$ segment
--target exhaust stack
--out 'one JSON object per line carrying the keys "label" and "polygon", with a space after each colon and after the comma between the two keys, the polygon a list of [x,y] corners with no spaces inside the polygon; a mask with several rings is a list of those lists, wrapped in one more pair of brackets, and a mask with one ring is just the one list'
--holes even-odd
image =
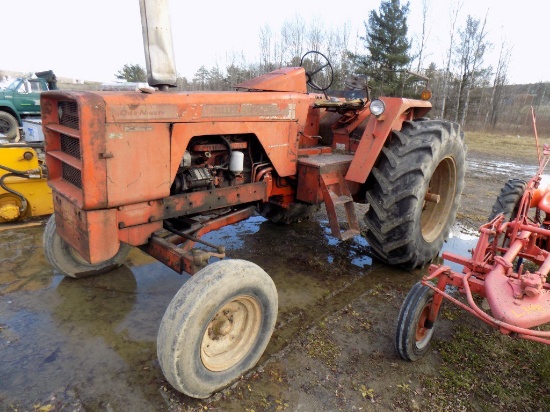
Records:
{"label": "exhaust stack", "polygon": [[170,87],[175,87],[177,79],[169,12],[168,7],[168,0],[140,0],[140,7],[146,65],[148,76],[148,84],[153,87],[157,87],[161,90],[166,90]]}

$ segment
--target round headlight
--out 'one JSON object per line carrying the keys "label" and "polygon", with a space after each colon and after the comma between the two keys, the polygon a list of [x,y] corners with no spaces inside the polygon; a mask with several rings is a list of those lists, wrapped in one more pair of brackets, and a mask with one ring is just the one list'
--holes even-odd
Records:
{"label": "round headlight", "polygon": [[370,110],[373,115],[378,116],[382,114],[385,110],[385,105],[383,101],[381,100],[375,99],[377,100],[373,100],[370,104]]}

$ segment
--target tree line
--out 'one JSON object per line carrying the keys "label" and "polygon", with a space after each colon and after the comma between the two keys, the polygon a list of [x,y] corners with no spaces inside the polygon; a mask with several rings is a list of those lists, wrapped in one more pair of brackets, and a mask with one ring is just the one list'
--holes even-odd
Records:
{"label": "tree line", "polygon": [[[249,62],[243,54],[233,53],[224,68],[217,64],[212,68],[201,67],[192,78],[178,77],[177,89],[194,91],[215,90],[232,90],[234,85],[281,67],[300,65],[301,58],[308,50],[317,50],[326,55],[333,67],[334,79],[329,95],[345,88],[345,79],[352,74],[366,76],[372,96],[400,96],[417,97],[426,85],[424,80],[410,73],[416,73],[429,79],[429,89],[433,92],[431,117],[452,120],[467,128],[528,133],[532,130],[530,105],[534,106],[537,112],[537,126],[540,132],[550,132],[550,83],[519,86],[509,86],[508,69],[512,53],[506,41],[499,45],[499,59],[494,67],[485,61],[487,55],[495,46],[488,39],[487,22],[489,15],[479,18],[468,14],[464,22],[459,20],[462,1],[455,2],[449,16],[448,46],[444,61],[439,64],[427,60],[425,50],[429,40],[428,17],[432,0],[422,0],[422,26],[418,37],[414,42],[409,38],[408,25],[409,2],[401,4],[400,0],[382,0],[379,9],[369,11],[362,35],[353,37],[349,23],[332,29],[318,18],[306,21],[299,15],[285,22],[278,31],[266,24],[258,32],[260,56],[257,62]],[[138,65],[125,65],[116,75],[131,81],[146,81],[146,71]]]}

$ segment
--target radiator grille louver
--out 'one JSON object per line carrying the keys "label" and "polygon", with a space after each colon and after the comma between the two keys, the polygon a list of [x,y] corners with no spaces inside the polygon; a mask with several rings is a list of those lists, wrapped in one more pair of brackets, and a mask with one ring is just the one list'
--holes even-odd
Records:
{"label": "radiator grille louver", "polygon": [[77,103],[73,101],[60,101],[58,105],[59,117],[60,124],[71,128],[76,130],[80,129],[78,109]]}
{"label": "radiator grille louver", "polygon": [[77,187],[81,189],[82,189],[82,177],[81,172],[80,170],[69,165],[63,162],[62,167],[62,175],[63,179]]}
{"label": "radiator grille louver", "polygon": [[[56,116],[48,122],[45,126],[48,130],[49,144],[50,148],[47,151],[50,161],[52,161],[53,170],[57,170],[57,176],[52,175],[53,179],[57,177],[81,190],[83,187],[81,141],[81,137],[79,107],[76,101],[68,100],[56,101],[57,111]],[[50,122],[54,119],[59,122]]]}
{"label": "radiator grille louver", "polygon": [[68,154],[77,159],[81,159],[80,146],[80,140],[69,136],[64,134],[60,134],[61,144],[61,151]]}

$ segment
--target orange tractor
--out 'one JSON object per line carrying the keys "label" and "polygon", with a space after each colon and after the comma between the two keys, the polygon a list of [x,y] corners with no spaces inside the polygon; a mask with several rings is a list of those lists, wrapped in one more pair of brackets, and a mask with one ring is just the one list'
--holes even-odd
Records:
{"label": "orange tractor", "polygon": [[[159,34],[168,32],[166,9],[154,10],[151,2],[141,1],[150,88],[137,92],[46,92],[41,100],[47,162],[55,210],[44,231],[44,250],[51,265],[63,275],[76,278],[106,272],[123,263],[128,250],[135,245],[177,272],[194,275],[174,297],[161,322],[157,343],[159,362],[168,381],[179,391],[201,399],[233,382],[258,361],[268,343],[276,322],[278,302],[276,289],[270,277],[258,265],[240,260],[219,260],[209,265],[209,258],[225,258],[225,248],[199,239],[206,233],[243,220],[258,212],[274,222],[292,223],[306,217],[325,202],[333,235],[344,240],[360,234],[354,201],[371,205],[365,216],[368,241],[373,252],[385,262],[409,269],[424,266],[438,253],[454,221],[464,181],[465,151],[462,132],[457,124],[424,118],[431,108],[429,101],[390,97],[371,100],[365,78],[351,78],[344,98],[330,98],[326,92],[332,81],[332,66],[320,52],[308,52],[300,67],[283,68],[237,85],[234,92],[168,92],[175,79],[175,71],[166,77],[166,65],[171,66],[171,39]],[[151,55],[160,50],[168,50],[168,57]],[[346,216],[345,226],[337,217]]]}

